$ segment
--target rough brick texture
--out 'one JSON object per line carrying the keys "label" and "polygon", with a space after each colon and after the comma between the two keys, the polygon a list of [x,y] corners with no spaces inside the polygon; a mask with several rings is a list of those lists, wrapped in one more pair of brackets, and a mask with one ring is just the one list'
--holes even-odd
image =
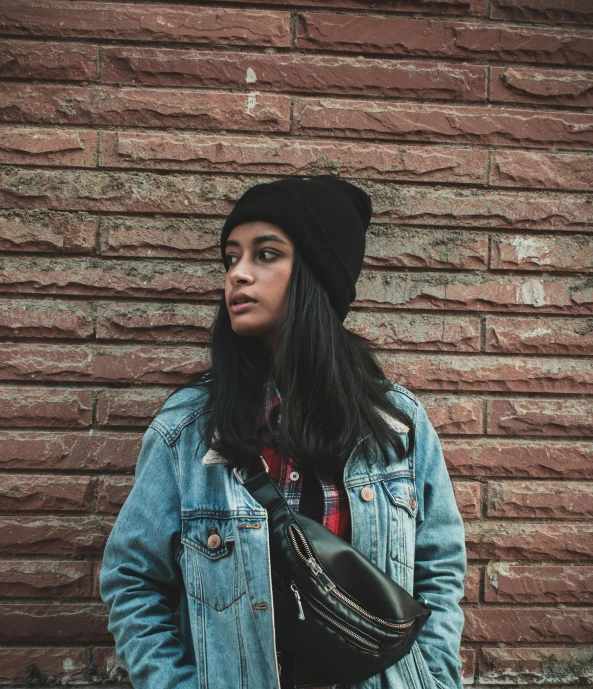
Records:
{"label": "rough brick texture", "polygon": [[461,656],[465,685],[579,688],[593,683],[593,3],[589,0],[292,0],[221,0],[199,4],[164,0],[4,0],[0,5],[0,483],[0,684],[12,687],[73,685],[131,689],[127,675],[116,657],[98,589],[103,545],[130,489],[144,431],[170,392],[208,365],[211,324],[225,279],[218,244],[221,223],[247,187],[273,178],[329,173],[353,180],[374,199],[364,262],[346,327],[369,340],[387,376],[417,392],[439,436],[466,531],[468,566],[462,603],[466,617]]}

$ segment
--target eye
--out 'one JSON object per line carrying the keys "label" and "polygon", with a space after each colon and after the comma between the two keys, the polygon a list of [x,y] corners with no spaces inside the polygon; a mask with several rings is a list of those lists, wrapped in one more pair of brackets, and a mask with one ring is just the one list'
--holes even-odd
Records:
{"label": "eye", "polygon": [[[269,260],[273,260],[277,255],[276,253],[270,250],[264,249],[262,249],[258,254],[258,256],[262,256],[264,254],[269,254],[273,258],[269,259],[263,259],[267,261]],[[225,256],[230,265],[234,265],[234,261],[231,259],[236,258],[236,254],[229,254]]]}

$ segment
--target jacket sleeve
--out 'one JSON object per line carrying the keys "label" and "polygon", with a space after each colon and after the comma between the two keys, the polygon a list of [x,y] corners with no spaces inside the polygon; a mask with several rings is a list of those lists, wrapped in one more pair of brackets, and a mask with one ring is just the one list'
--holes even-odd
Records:
{"label": "jacket sleeve", "polygon": [[462,689],[461,666],[459,654],[464,618],[464,614],[459,602],[464,594],[464,578],[467,566],[464,527],[456,502],[452,483],[447,470],[439,439],[423,407],[419,404],[415,433],[415,474],[418,503],[416,534],[414,580],[414,591],[421,594],[428,602],[432,613],[416,639],[430,671],[439,686],[448,689]]}
{"label": "jacket sleeve", "polygon": [[175,465],[169,446],[155,427],[149,427],[145,433],[136,467],[134,485],[120,512],[106,545],[100,576],[100,596],[109,609],[108,630],[114,634],[117,656],[129,674],[134,689],[195,689],[198,683],[196,667],[192,665],[173,619],[183,585],[181,574],[175,558],[180,539],[180,504]]}

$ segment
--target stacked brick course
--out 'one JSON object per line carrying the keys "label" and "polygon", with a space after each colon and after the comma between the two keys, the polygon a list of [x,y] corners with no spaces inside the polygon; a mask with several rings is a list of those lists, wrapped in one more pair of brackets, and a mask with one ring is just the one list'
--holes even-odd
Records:
{"label": "stacked brick course", "polygon": [[222,220],[245,189],[263,179],[330,172],[352,179],[372,195],[374,214],[356,300],[345,324],[373,340],[387,375],[418,393],[439,433],[466,526],[468,558],[462,657],[466,684],[583,687],[593,682],[593,5],[590,0],[340,0],[182,2],[55,0],[4,0],[0,5],[0,598],[0,685],[61,684],[126,686],[126,676],[117,664],[97,588],[102,548],[130,486],[143,431],[172,389],[208,365],[208,329],[224,279],[217,243]]}

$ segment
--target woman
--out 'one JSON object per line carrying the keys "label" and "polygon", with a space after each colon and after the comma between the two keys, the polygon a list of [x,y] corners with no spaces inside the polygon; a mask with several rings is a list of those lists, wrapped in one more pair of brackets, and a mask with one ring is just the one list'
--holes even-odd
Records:
{"label": "woman", "polygon": [[[219,243],[226,272],[225,291],[212,329],[212,369],[169,397],[144,435],[133,488],[107,541],[101,573],[101,595],[109,610],[109,630],[114,634],[117,654],[137,689],[258,689],[339,687],[317,677],[305,660],[276,647],[266,513],[236,477],[248,477],[252,459],[263,456],[270,467],[270,475],[293,508],[315,518],[347,541],[406,589],[427,599],[432,613],[408,655],[382,673],[350,687],[361,689],[461,689],[459,646],[464,617],[460,606],[466,563],[463,526],[437,436],[420,402],[411,392],[385,378],[365,339],[343,328],[363,262],[366,231],[372,214],[370,196],[354,185],[327,174],[307,179],[291,178],[255,185],[242,196],[224,224]],[[179,606],[179,624],[172,615]]]}

